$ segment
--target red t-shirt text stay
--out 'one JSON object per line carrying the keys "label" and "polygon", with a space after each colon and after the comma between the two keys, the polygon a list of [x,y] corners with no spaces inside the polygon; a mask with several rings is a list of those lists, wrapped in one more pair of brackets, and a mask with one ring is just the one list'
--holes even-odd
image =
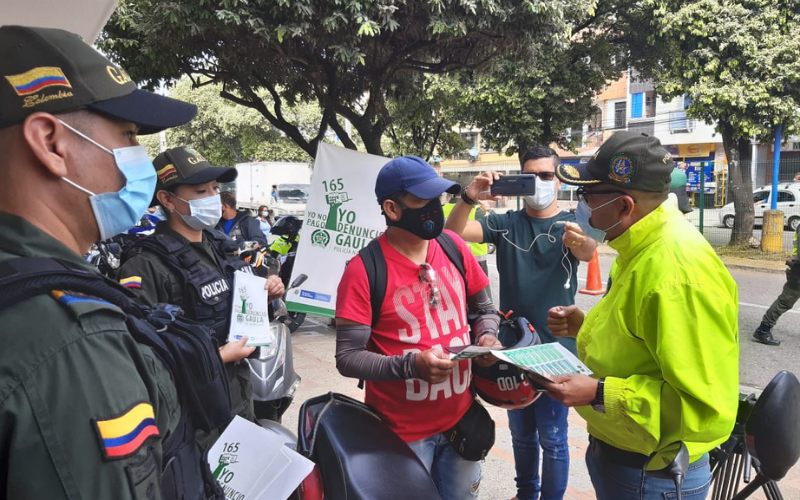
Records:
{"label": "red t-shirt text stay", "polygon": [[[436,273],[441,299],[435,309],[430,307],[430,287],[420,279],[420,267],[394,249],[388,242],[384,234],[378,239],[387,264],[387,289],[377,325],[373,328],[367,350],[390,356],[431,349],[467,345],[471,343],[466,312],[466,297],[479,292],[490,283],[462,238],[447,230],[458,246],[463,258],[467,284],[466,294],[460,273],[436,241],[431,239],[426,260]],[[469,359],[460,362],[448,379],[438,384],[430,384],[420,379],[366,382],[365,402],[376,410],[399,436],[407,442],[417,441],[445,431],[454,426],[471,405],[472,397],[469,388],[471,380],[471,365]],[[365,269],[360,257],[356,256],[347,266],[338,288],[336,317],[367,325],[371,323],[372,315],[368,282]]]}

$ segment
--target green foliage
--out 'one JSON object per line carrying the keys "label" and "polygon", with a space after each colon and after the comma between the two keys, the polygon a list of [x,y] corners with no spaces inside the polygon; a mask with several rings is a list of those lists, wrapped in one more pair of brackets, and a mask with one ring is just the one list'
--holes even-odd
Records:
{"label": "green foliage", "polygon": [[800,12],[794,0],[647,0],[656,10],[659,31],[651,39],[651,43],[664,48],[666,52],[661,71],[656,72],[659,92],[669,98],[686,94],[693,99],[688,111],[689,116],[718,124],[729,163],[730,190],[736,210],[736,220],[729,244],[736,246],[747,245],[751,239],[754,219],[750,162],[739,161],[749,156],[750,136],[762,141],[772,141],[776,124],[783,123],[786,136],[797,132],[800,118]]}
{"label": "green foliage", "polygon": [[658,75],[658,90],[665,97],[675,97],[686,93],[693,98],[688,111],[691,116],[711,122],[722,121],[730,125],[733,140],[755,136],[765,142],[773,138],[776,124],[783,123],[785,132],[793,133],[800,120],[800,12],[794,0],[699,0],[691,2],[658,2],[658,14],[661,19],[659,38],[654,38],[654,43],[669,41],[673,56]]}
{"label": "green foliage", "polygon": [[[392,121],[388,95],[409,95],[420,86],[406,87],[417,73],[443,74],[480,68],[503,54],[511,54],[528,61],[540,52],[563,46],[570,40],[572,20],[585,18],[594,12],[594,1],[574,0],[305,0],[221,0],[213,3],[206,0],[130,0],[120,4],[99,42],[100,48],[127,69],[135,80],[154,86],[162,79],[179,79],[182,75],[199,74],[223,86],[222,97],[257,111],[312,157],[330,127],[348,148],[357,148],[356,140],[343,128],[340,118],[349,120],[369,153],[382,154],[381,139]],[[323,112],[312,130],[302,130],[287,117],[285,108],[300,102],[315,102]],[[272,100],[264,101],[261,91],[266,91]]]}
{"label": "green foliage", "polygon": [[[303,150],[277,132],[265,118],[255,110],[240,106],[220,96],[223,87],[218,84],[209,84],[197,78],[194,83],[190,77],[184,77],[175,84],[169,93],[171,97],[198,105],[198,114],[190,123],[166,131],[167,147],[175,147],[183,145],[193,145],[214,165],[229,166],[255,158],[265,161],[308,161],[309,157]],[[319,116],[319,111],[312,105],[299,104],[288,109],[286,114],[293,124],[301,129],[310,127]],[[158,144],[157,135],[154,144],[157,152]],[[263,100],[269,102],[269,98],[264,95]],[[195,87],[195,83],[200,83],[200,87]]]}
{"label": "green foliage", "polygon": [[465,143],[454,129],[460,122],[459,98],[454,80],[437,75],[422,75],[419,92],[390,98],[386,104],[393,119],[387,133],[391,140],[386,150],[390,156],[413,155],[428,159],[436,152],[441,157],[451,157],[465,148]]}
{"label": "green foliage", "polygon": [[637,58],[645,31],[640,27],[647,24],[648,12],[640,7],[638,1],[626,0],[600,0],[592,17],[572,19],[572,37],[567,44],[540,50],[534,62],[507,57],[501,58],[485,71],[475,73],[471,78],[461,78],[455,87],[460,94],[462,122],[481,128],[484,141],[494,150],[521,155],[532,146],[555,143],[565,149],[573,149],[579,145],[583,123],[595,112],[594,98],[608,82],[618,78],[633,60],[644,64],[645,58]]}

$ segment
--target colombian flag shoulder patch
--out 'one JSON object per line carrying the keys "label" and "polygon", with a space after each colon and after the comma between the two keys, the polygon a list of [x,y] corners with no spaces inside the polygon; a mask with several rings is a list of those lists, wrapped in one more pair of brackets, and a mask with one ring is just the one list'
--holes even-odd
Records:
{"label": "colombian flag shoulder patch", "polygon": [[145,402],[136,404],[121,415],[105,419],[92,419],[99,436],[102,453],[106,459],[120,459],[128,457],[137,452],[148,438],[161,436],[155,422],[154,411],[151,404]]}
{"label": "colombian flag shoulder patch", "polygon": [[138,276],[130,276],[132,277],[124,278],[119,281],[121,285],[127,288],[136,289],[142,289],[142,277]]}

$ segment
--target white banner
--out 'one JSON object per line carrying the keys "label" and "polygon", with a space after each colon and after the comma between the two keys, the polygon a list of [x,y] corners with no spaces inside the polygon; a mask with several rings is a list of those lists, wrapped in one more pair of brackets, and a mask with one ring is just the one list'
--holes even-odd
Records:
{"label": "white banner", "polygon": [[291,280],[304,273],[309,279],[297,289],[291,290],[285,298],[288,310],[330,317],[334,317],[335,313],[337,288],[347,262],[374,238],[385,232],[386,225],[374,192],[376,177],[382,166],[388,162],[388,158],[358,152],[325,144],[319,144],[301,235]]}

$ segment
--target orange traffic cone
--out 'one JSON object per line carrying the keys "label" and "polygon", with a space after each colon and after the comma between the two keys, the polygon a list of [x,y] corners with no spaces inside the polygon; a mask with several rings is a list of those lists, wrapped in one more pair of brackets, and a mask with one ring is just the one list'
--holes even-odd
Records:
{"label": "orange traffic cone", "polygon": [[580,293],[592,295],[601,295],[606,293],[606,291],[603,287],[601,277],[599,263],[598,251],[596,249],[593,256],[589,263],[587,277],[587,287],[580,290]]}

